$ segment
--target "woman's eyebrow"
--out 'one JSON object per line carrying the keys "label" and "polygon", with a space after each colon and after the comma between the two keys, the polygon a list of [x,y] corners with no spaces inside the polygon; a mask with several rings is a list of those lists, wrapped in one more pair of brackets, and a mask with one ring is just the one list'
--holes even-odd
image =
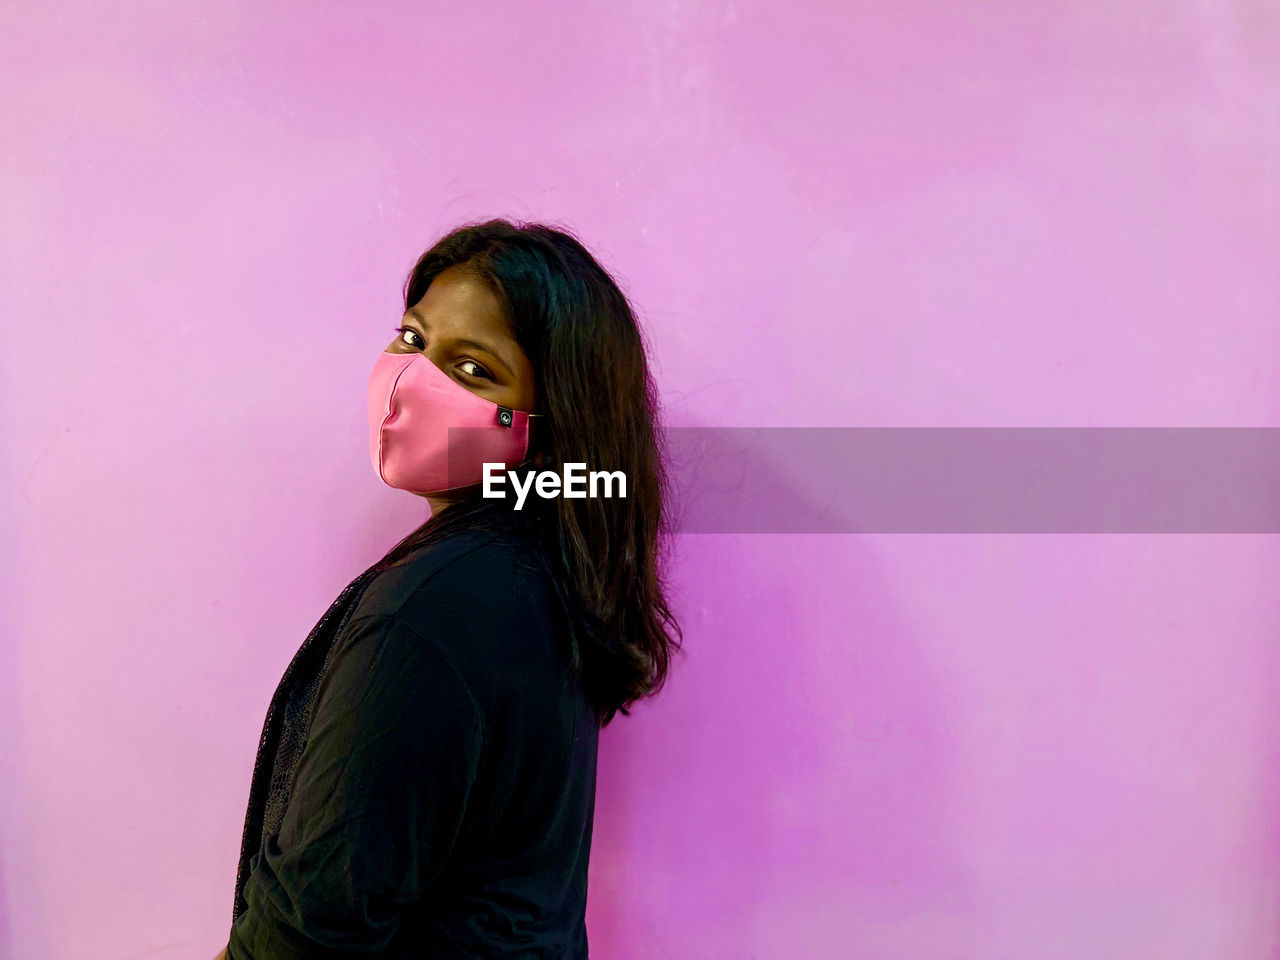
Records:
{"label": "woman's eyebrow", "polygon": [[[489,345],[470,339],[457,339],[452,342],[457,345],[467,347],[485,353],[505,369],[510,376],[515,377],[515,373],[511,366]],[[429,325],[426,320],[416,308],[410,308],[407,312],[420,322],[424,328],[429,330]]]}
{"label": "woman's eyebrow", "polygon": [[468,339],[459,339],[452,342],[457,345],[471,348],[487,354],[491,357],[507,371],[509,375],[514,377],[514,373],[505,361],[490,347],[476,341]]}

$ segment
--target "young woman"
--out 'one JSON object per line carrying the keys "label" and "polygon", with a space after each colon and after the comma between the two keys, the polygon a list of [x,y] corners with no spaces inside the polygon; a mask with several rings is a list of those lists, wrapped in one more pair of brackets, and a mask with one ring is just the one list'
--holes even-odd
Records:
{"label": "young woman", "polygon": [[[298,650],[269,706],[250,793],[227,957],[231,960],[320,960],[324,958],[588,958],[584,913],[594,807],[597,733],[617,712],[661,688],[681,633],[664,597],[665,477],[656,443],[656,399],[634,313],[615,283],[579,241],[560,229],[493,220],[452,231],[420,258],[404,285],[405,313],[370,376],[368,403],[372,464],[384,482],[427,498],[432,517],[348,585]],[[513,487],[569,462],[625,475],[625,496],[540,496],[531,487],[517,510]],[[501,499],[483,496],[485,462],[510,468]]]}

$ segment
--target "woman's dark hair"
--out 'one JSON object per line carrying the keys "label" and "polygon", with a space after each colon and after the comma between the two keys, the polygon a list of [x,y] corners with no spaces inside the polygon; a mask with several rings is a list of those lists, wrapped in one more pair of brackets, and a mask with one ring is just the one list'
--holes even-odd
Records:
{"label": "woman's dark hair", "polygon": [[476,497],[444,508],[392,548],[379,564],[389,566],[423,546],[461,531],[520,518],[520,524],[535,533],[569,619],[572,668],[603,726],[637,700],[657,692],[666,679],[673,651],[680,648],[681,630],[667,603],[664,571],[668,538],[668,479],[658,447],[656,390],[648,369],[644,341],[631,306],[611,276],[567,229],[493,219],[461,226],[446,235],[420,257],[404,283],[405,310],[419,302],[438,273],[459,266],[488,287],[501,303],[514,336],[535,369],[540,419],[534,421],[529,456],[543,455],[546,465],[583,462],[588,470],[622,471],[626,478],[626,498],[528,498],[519,514],[494,508],[506,502]]}

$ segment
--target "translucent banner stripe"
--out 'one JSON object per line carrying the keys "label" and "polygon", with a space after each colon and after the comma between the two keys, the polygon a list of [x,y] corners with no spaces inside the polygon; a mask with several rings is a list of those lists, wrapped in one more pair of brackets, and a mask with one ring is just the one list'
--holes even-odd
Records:
{"label": "translucent banner stripe", "polygon": [[1280,533],[1280,428],[738,428],[668,427],[663,442],[675,498],[673,528],[688,533]]}

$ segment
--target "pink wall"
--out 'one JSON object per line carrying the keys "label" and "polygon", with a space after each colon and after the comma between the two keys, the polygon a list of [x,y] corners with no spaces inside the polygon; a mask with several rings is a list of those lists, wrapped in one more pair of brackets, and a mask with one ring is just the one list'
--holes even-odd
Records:
{"label": "pink wall", "polygon": [[[0,11],[0,126],[4,592],[0,596],[0,957],[40,960],[208,959],[225,943],[243,811],[262,712],[286,662],[338,589],[425,516],[413,498],[379,485],[366,460],[363,392],[368,370],[396,322],[399,284],[417,252],[457,221],[494,214],[572,224],[625,282],[649,326],[672,423],[753,426],[1277,425],[1280,288],[1280,9],[1272,2],[653,4],[28,3]],[[594,957],[605,958],[1155,958],[1265,958],[1280,952],[1280,544],[1275,536],[684,536],[676,576],[688,650],[665,694],[605,731],[588,922]]]}

